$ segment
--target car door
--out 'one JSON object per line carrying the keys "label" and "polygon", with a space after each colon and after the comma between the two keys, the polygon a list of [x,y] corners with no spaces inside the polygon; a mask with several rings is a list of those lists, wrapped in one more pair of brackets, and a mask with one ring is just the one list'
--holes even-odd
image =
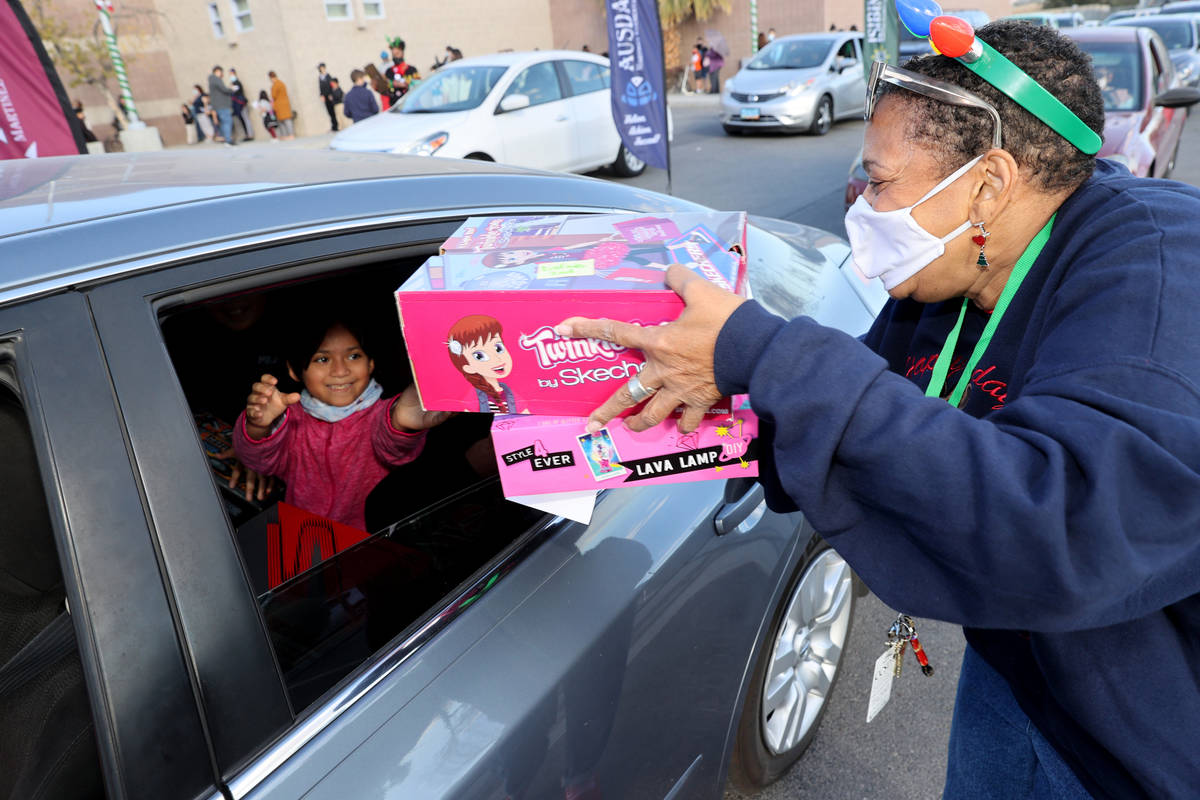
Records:
{"label": "car door", "polygon": [[[89,299],[151,518],[161,536],[166,584],[176,595],[182,630],[202,678],[204,709],[213,738],[214,761],[232,798],[411,797],[430,798],[561,797],[565,787],[601,786],[606,797],[719,796],[730,726],[763,623],[796,557],[799,516],[766,513],[761,488],[748,481],[714,481],[606,492],[587,527],[508,504],[490,506],[479,534],[502,526],[511,543],[403,626],[387,628],[347,671],[323,677],[319,658],[297,679],[296,653],[282,651],[278,631],[285,626],[290,646],[303,640],[311,652],[340,648],[341,620],[351,620],[363,603],[388,605],[403,580],[362,585],[347,577],[378,562],[354,547],[313,567],[299,584],[257,595],[251,584],[254,561],[224,511],[161,328],[161,315],[229,295],[292,286],[298,279],[352,281],[346,258],[372,262],[398,283],[397,264],[419,264],[453,230],[454,222],[432,222],[337,235],[336,226],[317,239],[276,235],[271,247],[223,252],[97,287]],[[387,536],[410,534],[470,547],[457,525],[477,502],[501,503],[494,485],[399,522]],[[387,187],[364,184],[346,188],[344,202],[370,203],[374,191],[382,209]],[[524,213],[561,213],[565,207],[523,208]]]}
{"label": "car door", "polygon": [[855,38],[851,37],[844,40],[838,47],[832,60],[830,80],[834,96],[834,110],[835,118],[842,118],[862,112],[865,105],[865,84],[860,63],[861,54]]}
{"label": "car door", "polygon": [[567,170],[574,159],[574,130],[575,122],[570,101],[563,90],[554,61],[548,60],[530,65],[519,71],[501,98],[519,94],[529,97],[530,106],[510,111],[496,110],[495,128],[502,143],[505,161],[515,165],[552,170]]}
{"label": "car door", "polygon": [[557,62],[571,93],[570,102],[576,130],[573,140],[575,145],[573,169],[583,170],[608,164],[615,160],[620,144],[620,138],[613,120],[610,90],[610,71],[608,66],[585,60],[566,59]]}

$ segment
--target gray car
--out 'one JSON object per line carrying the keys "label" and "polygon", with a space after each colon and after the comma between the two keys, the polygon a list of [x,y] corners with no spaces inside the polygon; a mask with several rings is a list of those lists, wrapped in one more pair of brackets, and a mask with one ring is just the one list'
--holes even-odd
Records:
{"label": "gray car", "polygon": [[[770,513],[757,483],[746,478],[605,491],[588,526],[508,502],[472,455],[487,429],[486,415],[462,414],[431,432],[425,451],[378,500],[371,537],[347,547],[325,547],[339,532],[305,521],[294,558],[275,553],[288,509],[226,487],[219,406],[244,404],[235,369],[270,370],[272,334],[287,334],[298,308],[349,295],[375,333],[376,377],[396,391],[407,367],[390,293],[470,214],[666,212],[697,208],[685,201],[597,180],[463,161],[309,151],[141,154],[4,162],[0,168],[0,474],[6,495],[0,531],[0,797],[77,798],[563,798],[718,798],[726,782],[763,786],[789,767],[811,742],[838,674],[855,596],[853,575],[799,514]],[[827,233],[780,221],[755,220],[748,239],[751,284],[763,301],[784,314],[808,313],[857,335],[869,324],[877,303],[848,275],[846,243]]]}
{"label": "gray car", "polygon": [[737,134],[752,130],[794,131],[825,135],[837,119],[860,117],[865,109],[865,84],[861,33],[794,34],[776,39],[756,54],[733,78],[726,81],[721,97],[721,121],[726,133]]}

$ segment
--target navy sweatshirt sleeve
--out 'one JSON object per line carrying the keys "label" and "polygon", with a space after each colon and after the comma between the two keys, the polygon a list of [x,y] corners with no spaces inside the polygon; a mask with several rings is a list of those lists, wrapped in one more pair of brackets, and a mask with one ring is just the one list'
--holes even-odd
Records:
{"label": "navy sweatshirt sleeve", "polygon": [[1004,405],[979,419],[925,394],[860,341],[803,317],[786,323],[752,302],[741,305],[720,333],[714,358],[721,392],[748,392],[770,449],[761,477],[773,509],[802,511],[884,601],[907,612],[976,627],[1058,631],[1081,630],[1137,619],[1200,592],[1200,319],[1194,311],[1200,304],[1200,195],[1124,194],[1103,185],[1060,213],[1053,238],[1013,306],[1035,304],[1027,330],[1018,331],[1023,374]]}

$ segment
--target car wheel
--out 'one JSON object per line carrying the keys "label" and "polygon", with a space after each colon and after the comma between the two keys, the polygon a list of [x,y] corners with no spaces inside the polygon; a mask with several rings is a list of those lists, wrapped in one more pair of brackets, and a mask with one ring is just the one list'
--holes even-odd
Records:
{"label": "car wheel", "polygon": [[848,638],[855,596],[855,580],[850,566],[818,536],[814,536],[807,553],[789,583],[758,658],[742,712],[730,766],[730,782],[741,791],[751,794],[776,780],[797,761],[813,740],[839,674],[844,646]]}
{"label": "car wheel", "polygon": [[827,95],[823,95],[820,101],[815,115],[809,129],[809,134],[820,136],[824,135],[829,131],[832,126],[833,118],[833,108],[832,99]]}
{"label": "car wheel", "polygon": [[617,157],[611,166],[613,170],[618,176],[625,177],[633,177],[641,174],[645,169],[647,164],[627,149],[624,144],[621,144]]}

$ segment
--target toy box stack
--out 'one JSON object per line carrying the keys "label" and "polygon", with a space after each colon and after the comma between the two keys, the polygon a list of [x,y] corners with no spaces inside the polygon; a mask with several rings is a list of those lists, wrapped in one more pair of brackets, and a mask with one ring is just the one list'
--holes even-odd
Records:
{"label": "toy box stack", "polygon": [[396,292],[396,302],[418,392],[425,409],[496,413],[492,433],[505,496],[518,497],[604,488],[757,475],[757,421],[742,397],[724,401],[691,434],[679,434],[674,419],[639,434],[618,423],[587,435],[585,417],[643,367],[642,353],[600,340],[561,338],[553,327],[570,316],[601,317],[652,327],[674,320],[683,310],[682,300],[663,283],[668,265],[681,263],[724,289],[746,294],[745,213],[699,212],[649,215],[572,215],[470,218]]}
{"label": "toy box stack", "polygon": [[684,308],[681,299],[663,284],[666,267],[682,263],[723,288],[745,292],[745,214],[712,212],[649,216],[606,215],[470,218],[443,244],[441,255],[432,258],[396,291],[396,299],[415,380],[424,408],[434,410],[586,416],[642,367],[641,353],[598,340],[560,338],[552,328],[570,316],[604,317],[649,326],[674,320]]}

